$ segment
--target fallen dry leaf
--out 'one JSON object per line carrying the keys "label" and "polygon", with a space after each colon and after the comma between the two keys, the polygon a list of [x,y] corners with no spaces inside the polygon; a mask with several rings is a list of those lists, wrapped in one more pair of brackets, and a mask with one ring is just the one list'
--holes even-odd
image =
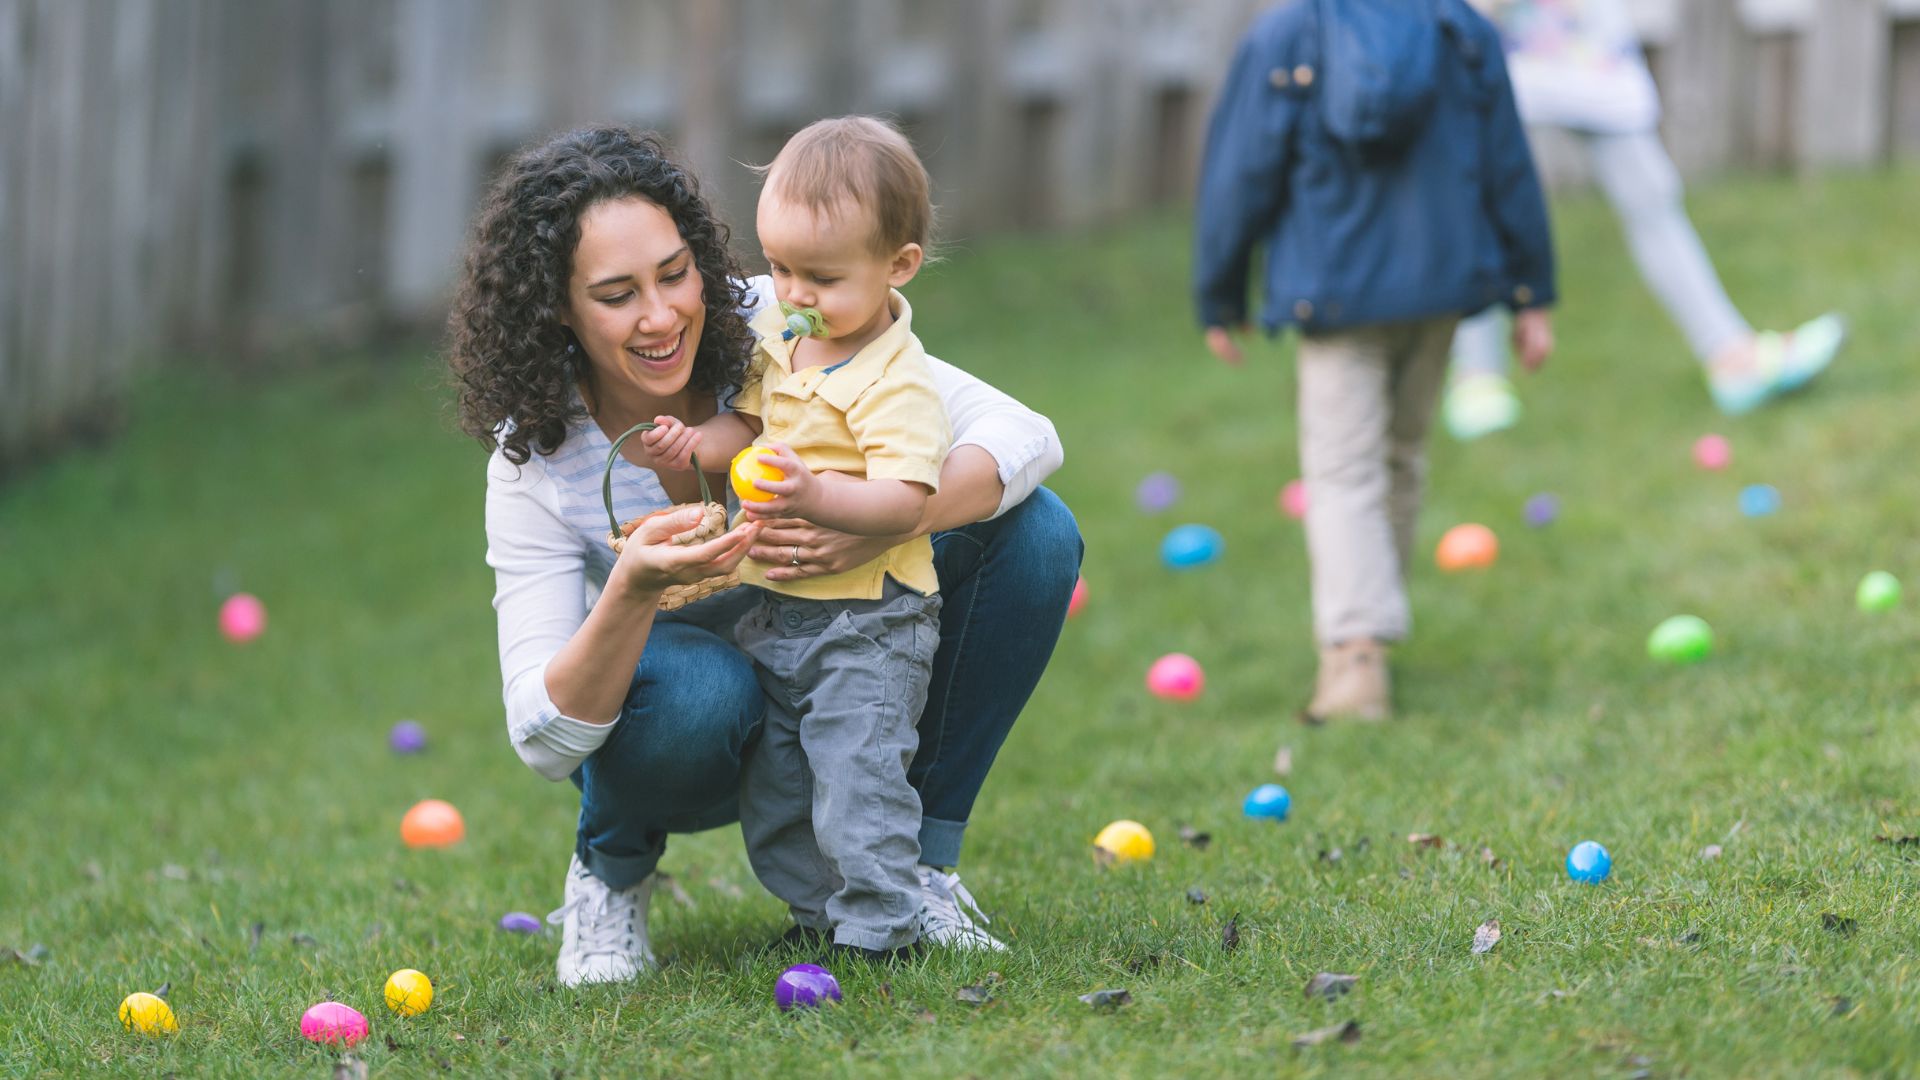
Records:
{"label": "fallen dry leaf", "polygon": [[1849,997],[1835,995],[1829,999],[1830,1013],[1834,1016],[1845,1016],[1854,1011],[1855,1004]]}
{"label": "fallen dry leaf", "polygon": [[299,946],[311,948],[319,946],[317,940],[313,937],[303,932],[290,934],[290,943]]}
{"label": "fallen dry leaf", "polygon": [[1186,897],[1189,903],[1198,905],[1207,903],[1209,899],[1208,894],[1199,887],[1190,887],[1186,893]]}
{"label": "fallen dry leaf", "polygon": [[1279,747],[1274,758],[1273,767],[1276,774],[1282,778],[1290,776],[1293,765],[1293,754],[1291,746],[1283,746]]}
{"label": "fallen dry leaf", "polygon": [[1132,1001],[1130,994],[1126,989],[1102,989],[1078,996],[1080,1000],[1097,1009],[1115,1009]]}
{"label": "fallen dry leaf", "polygon": [[1223,929],[1222,936],[1222,946],[1224,950],[1230,952],[1235,950],[1239,947],[1241,939],[1236,912],[1230,918]]}
{"label": "fallen dry leaf", "polygon": [[983,986],[975,985],[960,988],[955,994],[955,1000],[965,1004],[977,1006],[989,1003],[992,999],[991,991]]}
{"label": "fallen dry leaf", "polygon": [[1873,839],[1877,842],[1885,843],[1895,847],[1907,847],[1920,845],[1920,836],[1908,835],[1893,836],[1876,834]]}
{"label": "fallen dry leaf", "polygon": [[254,921],[249,928],[249,954],[257,953],[265,928],[265,923],[261,921]]}
{"label": "fallen dry leaf", "polygon": [[1361,1036],[1360,1027],[1357,1021],[1351,1020],[1345,1022],[1318,1029],[1296,1036],[1293,1040],[1293,1046],[1300,1048],[1310,1048],[1335,1039],[1344,1044],[1352,1044],[1358,1042]]}
{"label": "fallen dry leaf", "polygon": [[1336,846],[1328,849],[1319,850],[1318,857],[1319,861],[1334,864],[1340,862],[1344,854],[1341,848]]}
{"label": "fallen dry leaf", "polygon": [[332,1080],[368,1080],[369,1070],[367,1063],[351,1053],[342,1056],[334,1065],[332,1072]]}
{"label": "fallen dry leaf", "polygon": [[1184,843],[1197,850],[1205,851],[1211,840],[1210,833],[1200,831],[1189,825],[1181,824],[1178,830],[1179,839]]}
{"label": "fallen dry leaf", "polygon": [[1435,834],[1417,832],[1408,834],[1407,842],[1412,845],[1431,848],[1439,848],[1445,845],[1445,839]]}
{"label": "fallen dry leaf", "polygon": [[695,901],[678,879],[670,875],[662,873],[656,871],[656,890],[663,886],[674,901],[691,910],[696,908]]}
{"label": "fallen dry leaf", "polygon": [[1359,979],[1356,975],[1321,972],[1314,975],[1305,986],[1304,995],[1309,998],[1319,997],[1328,1000],[1333,1000],[1351,991]]}
{"label": "fallen dry leaf", "polygon": [[1710,844],[1703,848],[1700,853],[1701,858],[1707,860],[1719,859],[1723,853],[1723,849],[1721,845],[1717,844]]}
{"label": "fallen dry leaf", "polygon": [[1857,920],[1851,917],[1842,916],[1832,912],[1826,912],[1821,915],[1823,928],[1845,936],[1853,934],[1857,928]]}
{"label": "fallen dry leaf", "polygon": [[1491,950],[1501,940],[1502,932],[1499,921],[1495,919],[1489,919],[1476,929],[1471,950],[1472,954],[1482,954]]}
{"label": "fallen dry leaf", "polygon": [[30,966],[39,966],[48,954],[48,950],[44,944],[35,944],[24,951],[11,947],[0,948],[0,960]]}
{"label": "fallen dry leaf", "polygon": [[1498,870],[1501,865],[1501,861],[1495,854],[1490,847],[1481,846],[1479,850],[1479,861],[1491,870]]}

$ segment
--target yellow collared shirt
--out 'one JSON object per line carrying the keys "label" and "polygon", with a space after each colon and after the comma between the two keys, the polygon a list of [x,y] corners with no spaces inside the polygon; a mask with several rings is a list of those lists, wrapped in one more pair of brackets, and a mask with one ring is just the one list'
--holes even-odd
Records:
{"label": "yellow collared shirt", "polygon": [[[760,418],[764,429],[754,445],[784,442],[814,471],[831,471],[864,479],[895,479],[919,483],[937,491],[940,469],[951,442],[949,422],[928,368],[926,354],[911,328],[911,308],[897,289],[889,297],[896,321],[879,337],[842,363],[793,371],[794,342],[781,340],[782,316],[777,306],[770,307],[750,323],[759,337],[749,371],[734,404],[736,411]],[[923,536],[891,549],[870,562],[841,573],[783,582],[769,582],[763,575],[770,565],[749,559],[740,565],[741,580],[786,595],[815,599],[878,599],[887,575],[924,595],[939,591],[929,540]]]}

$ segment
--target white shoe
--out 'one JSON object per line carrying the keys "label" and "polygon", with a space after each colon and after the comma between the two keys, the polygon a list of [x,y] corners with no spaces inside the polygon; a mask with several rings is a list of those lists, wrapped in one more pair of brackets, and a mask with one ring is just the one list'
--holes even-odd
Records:
{"label": "white shoe", "polygon": [[586,983],[628,981],[657,966],[647,933],[647,917],[654,880],[652,875],[624,890],[614,890],[589,872],[576,855],[572,860],[566,882],[564,904],[546,917],[550,924],[563,926],[563,940],[557,963],[558,981],[571,988]]}
{"label": "white shoe", "polygon": [[1005,951],[1008,946],[986,932],[980,925],[991,922],[961,883],[958,876],[924,864],[916,866],[924,901],[919,918],[921,939],[935,946],[971,950]]}

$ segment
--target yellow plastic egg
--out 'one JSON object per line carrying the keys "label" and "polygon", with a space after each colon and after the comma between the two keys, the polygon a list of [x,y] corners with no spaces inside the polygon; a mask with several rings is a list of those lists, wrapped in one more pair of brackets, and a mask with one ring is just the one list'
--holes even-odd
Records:
{"label": "yellow plastic egg", "polygon": [[1155,849],[1153,837],[1146,827],[1136,821],[1116,820],[1101,830],[1094,840],[1096,860],[1103,863],[1120,864],[1151,859]]}
{"label": "yellow plastic egg", "polygon": [[428,1010],[433,998],[433,988],[430,980],[422,972],[412,969],[400,969],[391,975],[385,985],[385,999],[388,1006],[396,1013],[404,1017],[416,1016]]}
{"label": "yellow plastic egg", "polygon": [[786,479],[783,471],[760,461],[758,456],[767,450],[758,446],[748,446],[733,458],[729,470],[731,486],[740,499],[744,501],[760,502],[769,501],[777,497],[772,493],[754,487],[754,480],[780,481]]}
{"label": "yellow plastic egg", "polygon": [[175,1034],[179,1028],[173,1011],[165,1000],[151,993],[137,992],[127,996],[120,1005],[119,1018],[127,1029],[149,1035]]}

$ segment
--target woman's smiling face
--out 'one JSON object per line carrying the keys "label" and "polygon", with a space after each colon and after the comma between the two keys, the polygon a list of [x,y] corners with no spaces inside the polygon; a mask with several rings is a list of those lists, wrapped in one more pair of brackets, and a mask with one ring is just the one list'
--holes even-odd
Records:
{"label": "woman's smiling face", "polygon": [[567,289],[567,314],[563,320],[584,348],[597,385],[611,392],[637,391],[655,399],[678,394],[687,384],[705,321],[703,284],[692,253],[670,215],[662,207],[639,197],[597,203],[580,217],[580,236]]}

